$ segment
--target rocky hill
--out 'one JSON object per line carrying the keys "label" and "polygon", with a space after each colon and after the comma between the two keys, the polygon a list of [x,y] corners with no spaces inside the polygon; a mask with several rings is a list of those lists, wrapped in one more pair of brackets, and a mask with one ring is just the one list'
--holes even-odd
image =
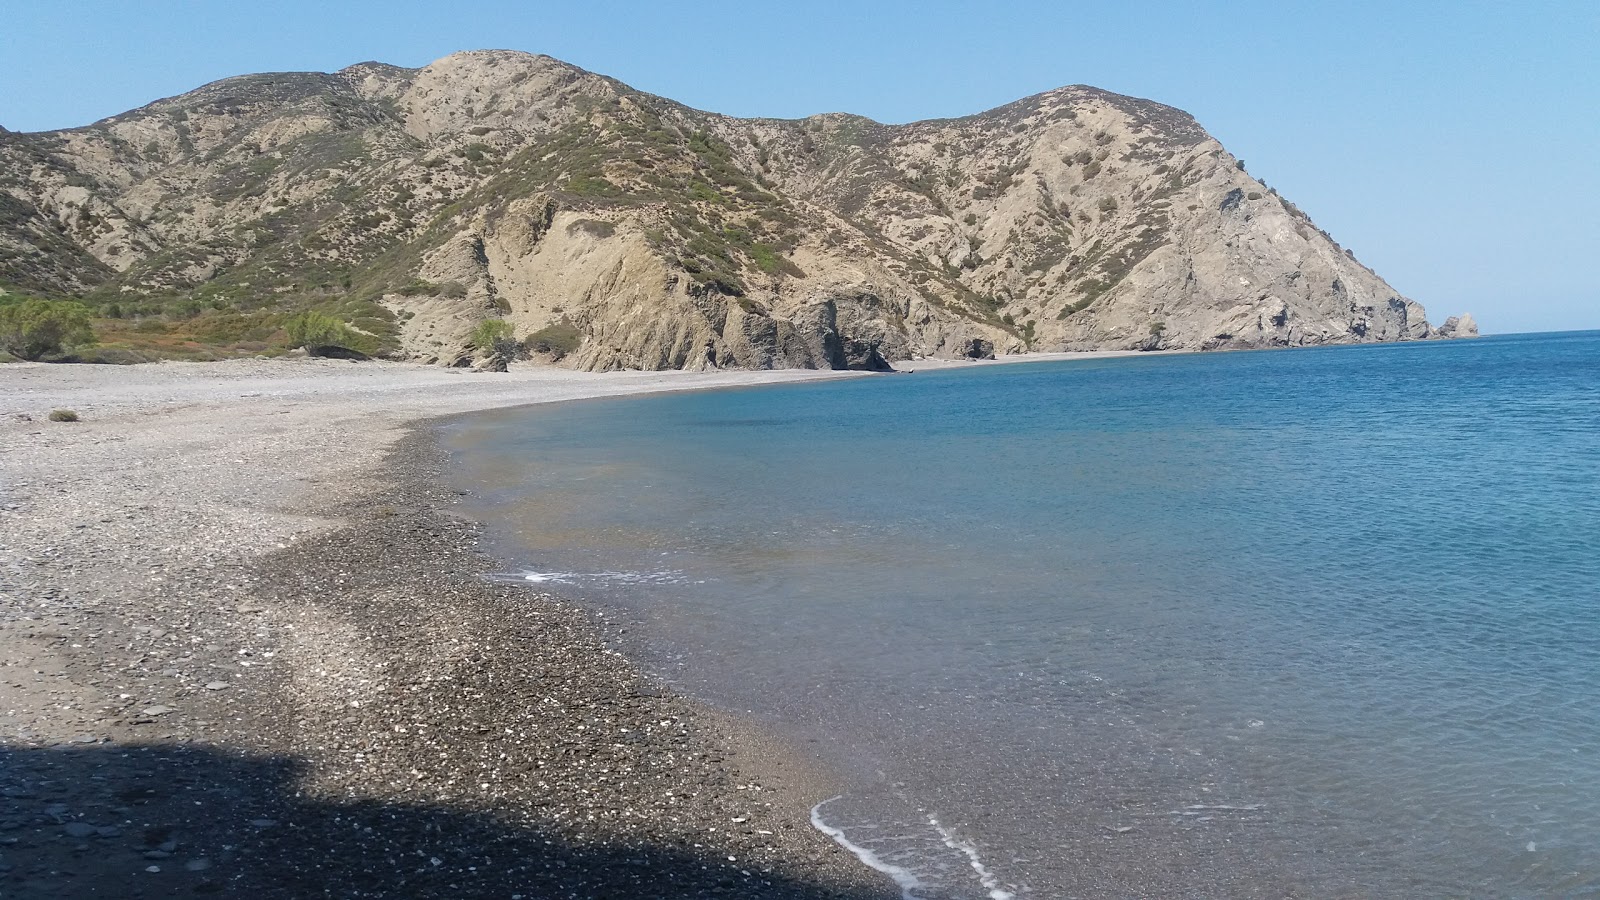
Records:
{"label": "rocky hill", "polygon": [[[1185,112],[1087,87],[1065,87],[971,117],[891,126],[840,113],[795,120],[737,119],[695,110],[540,55],[477,50],[453,55],[418,70],[365,62],[333,74],[289,73],[235,77],[79,129],[26,135],[0,130],[0,288],[86,300],[112,335],[252,351],[267,346],[287,313],[314,308],[352,323],[372,351],[455,364],[470,356],[467,337],[484,319],[504,318],[541,358],[583,368],[876,367],[906,356],[1103,348],[1218,349],[1420,339],[1435,336],[1422,311],[1318,229],[1302,211],[1254,178]],[[1452,324],[1449,335],[1472,332],[1469,318]]]}

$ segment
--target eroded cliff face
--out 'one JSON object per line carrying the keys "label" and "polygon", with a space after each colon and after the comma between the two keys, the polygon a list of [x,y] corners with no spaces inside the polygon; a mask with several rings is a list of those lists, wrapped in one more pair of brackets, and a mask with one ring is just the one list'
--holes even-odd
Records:
{"label": "eroded cliff face", "polygon": [[186,304],[205,310],[333,309],[394,353],[450,364],[469,358],[468,338],[481,320],[504,317],[543,360],[589,369],[739,367],[875,368],[912,355],[961,356],[977,345],[1007,351],[1116,348],[1213,349],[1419,339],[1469,333],[1470,320],[1432,331],[1423,312],[1323,234],[1301,211],[1253,178],[1184,112],[1086,87],[1063,88],[973,117],[892,127],[837,113],[795,121],[734,119],[696,111],[542,56],[477,50],[412,71],[368,62],[334,74],[273,74],[231,79],[71,132],[0,135],[0,283],[139,310]]}

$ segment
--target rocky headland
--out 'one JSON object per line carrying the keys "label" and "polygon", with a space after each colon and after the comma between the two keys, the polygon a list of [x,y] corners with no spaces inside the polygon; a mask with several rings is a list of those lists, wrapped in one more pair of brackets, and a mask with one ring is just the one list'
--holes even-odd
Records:
{"label": "rocky headland", "polygon": [[1178,109],[1085,86],[1064,87],[966,118],[888,125],[841,113],[791,120],[734,118],[696,110],[541,55],[472,50],[415,70],[368,62],[333,73],[278,73],[235,77],[77,129],[28,135],[0,130],[0,290],[81,298],[95,309],[108,347],[249,354],[270,346],[287,312],[316,308],[356,328],[365,352],[447,364],[472,361],[471,333],[485,320],[503,319],[537,359],[577,369],[878,368],[906,358],[1093,349],[1228,349],[1410,340],[1475,334],[1470,316],[1435,330],[1421,306],[1390,287]]}

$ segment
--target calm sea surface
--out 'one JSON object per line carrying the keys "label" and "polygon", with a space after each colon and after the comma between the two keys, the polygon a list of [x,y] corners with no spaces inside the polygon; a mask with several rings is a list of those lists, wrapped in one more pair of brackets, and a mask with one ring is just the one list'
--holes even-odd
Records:
{"label": "calm sea surface", "polygon": [[900,880],[910,897],[1215,896],[1600,896],[1600,331],[1417,344],[992,366],[817,384],[577,403],[481,415],[448,425],[445,438],[508,572],[591,604],[628,626],[635,657],[682,689],[763,720],[837,766],[850,783],[815,819]]}

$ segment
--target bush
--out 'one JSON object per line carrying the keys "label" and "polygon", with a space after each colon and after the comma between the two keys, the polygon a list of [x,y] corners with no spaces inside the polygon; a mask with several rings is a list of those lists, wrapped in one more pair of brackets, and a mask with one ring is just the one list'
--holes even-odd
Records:
{"label": "bush", "polygon": [[405,297],[425,296],[437,296],[441,291],[441,286],[420,278],[414,278],[412,281],[398,288],[396,292]]}
{"label": "bush", "polygon": [[539,353],[550,354],[555,360],[559,360],[579,347],[582,341],[582,334],[578,328],[565,318],[535,332],[526,339],[524,344],[528,350]]}
{"label": "bush", "polygon": [[68,348],[92,345],[96,342],[87,308],[76,302],[28,299],[0,307],[0,347],[17,357],[27,360],[38,360],[49,354],[59,353]]}
{"label": "bush", "polygon": [[305,312],[288,319],[283,325],[289,349],[304,348],[313,352],[320,348],[335,347],[356,351],[361,341],[358,335],[344,323],[330,316],[316,312]]}
{"label": "bush", "polygon": [[474,348],[484,352],[491,352],[499,340],[512,340],[513,328],[509,323],[501,319],[490,319],[479,323],[473,332],[469,342]]}
{"label": "bush", "polygon": [[506,321],[499,319],[490,319],[479,323],[470,339],[470,344],[477,350],[487,356],[489,366],[492,370],[505,371],[510,362],[527,358],[527,351],[523,345],[515,340],[512,326]]}
{"label": "bush", "polygon": [[67,409],[56,409],[49,412],[48,419],[53,422],[77,422],[81,420],[75,411]]}

